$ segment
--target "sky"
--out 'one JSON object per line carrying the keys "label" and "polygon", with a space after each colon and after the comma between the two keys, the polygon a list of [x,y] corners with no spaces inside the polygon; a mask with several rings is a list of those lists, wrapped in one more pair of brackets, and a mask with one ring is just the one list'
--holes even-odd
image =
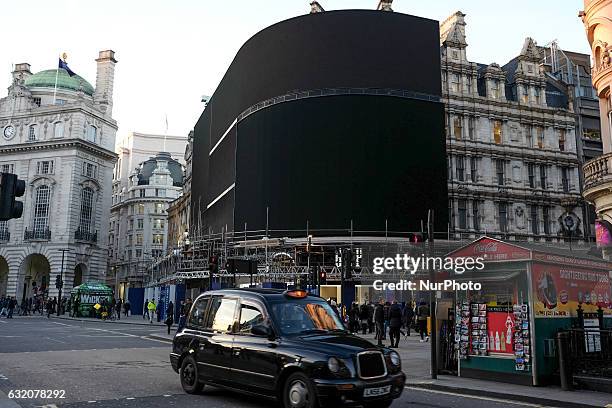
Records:
{"label": "sky", "polygon": [[[111,49],[116,52],[116,64],[113,115],[119,124],[118,136],[131,131],[164,134],[168,117],[168,135],[186,135],[193,128],[203,109],[200,96],[212,94],[241,45],[257,32],[274,23],[309,12],[309,0],[110,0],[100,1],[78,0],[32,0],[5,2],[2,6],[2,23],[0,29],[0,97],[6,96],[6,88],[10,85],[13,63],[29,62],[33,72],[55,68],[60,54],[66,51],[70,68],[95,86],[96,59],[100,50]],[[392,7],[395,11],[442,21],[458,9],[466,14],[467,55],[470,61],[485,63],[498,62],[501,66],[520,52],[525,37],[531,36],[542,46],[555,39],[564,50],[589,53],[589,47],[578,12],[584,7],[581,0],[516,0],[509,2],[489,0],[395,0]],[[326,10],[347,9],[375,9],[379,0],[318,0]],[[419,41],[415,37],[405,41]]]}

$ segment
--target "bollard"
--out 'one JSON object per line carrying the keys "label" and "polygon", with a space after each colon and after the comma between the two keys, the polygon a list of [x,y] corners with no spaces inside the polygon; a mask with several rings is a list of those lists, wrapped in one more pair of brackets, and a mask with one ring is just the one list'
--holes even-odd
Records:
{"label": "bollard", "polygon": [[559,365],[559,369],[561,386],[564,391],[571,391],[573,388],[573,381],[570,364],[568,348],[569,338],[569,332],[559,332],[556,339],[557,341],[557,348]]}

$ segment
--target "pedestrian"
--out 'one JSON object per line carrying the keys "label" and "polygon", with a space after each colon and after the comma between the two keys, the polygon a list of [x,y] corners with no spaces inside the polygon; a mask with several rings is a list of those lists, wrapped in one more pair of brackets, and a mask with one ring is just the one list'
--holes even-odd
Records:
{"label": "pedestrian", "polygon": [[359,316],[361,327],[362,335],[365,335],[368,329],[369,325],[369,308],[366,302],[364,300],[364,304],[360,306]]}
{"label": "pedestrian", "polygon": [[391,344],[390,348],[398,348],[399,346],[401,325],[402,325],[402,311],[400,306],[395,299],[389,309],[389,325],[390,329],[389,333]]}
{"label": "pedestrian", "polygon": [[13,298],[9,298],[8,305],[8,314],[7,318],[12,319],[13,317],[14,310],[17,304],[17,301]]}
{"label": "pedestrian", "polygon": [[153,317],[156,310],[156,305],[153,299],[150,300],[147,307],[149,316],[149,320],[152,325],[153,322]]}
{"label": "pedestrian", "polygon": [[145,299],[145,301],[143,305],[143,318],[144,320],[146,315],[146,318],[149,318],[149,314],[148,310],[149,300],[147,299]]}
{"label": "pedestrian", "polygon": [[56,309],[57,306],[58,308],[58,301],[56,297],[54,297],[52,303],[52,313],[55,313]]}
{"label": "pedestrian", "polygon": [[371,300],[368,306],[368,331],[371,335],[374,331],[375,326],[374,321],[374,315],[375,307]]}
{"label": "pedestrian", "polygon": [[49,319],[52,312],[53,306],[53,302],[51,298],[48,298],[46,306],[47,315],[47,319],[48,317]]}
{"label": "pedestrian", "polygon": [[130,303],[129,299],[127,299],[124,304],[125,311],[125,315],[127,318],[130,314],[131,307],[131,303]]}
{"label": "pedestrian", "polygon": [[6,297],[3,296],[0,300],[0,317],[5,316],[7,315],[8,311],[8,303]]}
{"label": "pedestrian", "polygon": [[115,306],[115,310],[117,317],[118,320],[120,320],[122,307],[123,302],[122,302],[121,298],[119,298],[116,305]]}
{"label": "pedestrian", "polygon": [[406,330],[406,335],[410,337],[412,322],[413,324],[414,314],[414,310],[412,306],[412,302],[409,302],[405,305],[402,316],[404,325]]}
{"label": "pedestrian", "polygon": [[183,329],[185,327],[188,314],[189,314],[192,304],[192,300],[191,298],[187,298],[182,304],[181,306],[179,318],[179,323],[177,329],[177,333]]}
{"label": "pedestrian", "polygon": [[173,323],[174,323],[173,318],[174,320],[174,305],[172,301],[170,301],[167,307],[166,312],[166,318],[165,323],[167,326],[168,334],[170,334],[170,330]]}
{"label": "pedestrian", "polygon": [[386,335],[388,331],[389,323],[389,312],[391,304],[387,301],[384,305],[384,325],[383,340],[386,340]]}
{"label": "pedestrian", "polygon": [[384,303],[382,299],[381,299],[376,307],[374,311],[374,321],[376,328],[376,337],[375,337],[378,341],[377,346],[383,346],[382,340],[384,339]]}
{"label": "pedestrian", "polygon": [[75,297],[73,304],[73,317],[79,317],[79,311],[80,301],[78,297]]}
{"label": "pedestrian", "polygon": [[69,317],[72,317],[72,300],[73,302],[72,295],[67,301],[66,305],[66,309],[68,310]]}
{"label": "pedestrian", "polygon": [[417,317],[421,340],[420,338],[420,342],[429,341],[429,337],[427,334],[427,320],[429,316],[430,310],[429,312],[429,307],[424,300],[421,300],[417,310]]}
{"label": "pedestrian", "polygon": [[351,333],[356,333],[359,329],[359,314],[360,316],[359,308],[357,304],[358,303],[353,302],[351,306],[351,308],[349,312],[349,329]]}

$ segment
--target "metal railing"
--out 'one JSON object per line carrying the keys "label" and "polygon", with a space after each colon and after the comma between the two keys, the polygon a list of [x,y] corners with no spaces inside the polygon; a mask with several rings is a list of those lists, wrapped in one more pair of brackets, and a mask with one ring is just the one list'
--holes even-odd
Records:
{"label": "metal railing", "polygon": [[9,241],[10,239],[10,232],[6,229],[2,230],[0,230],[0,241]]}
{"label": "metal railing", "polygon": [[97,243],[98,237],[98,231],[92,232],[86,231],[82,231],[80,228],[75,231],[74,235],[74,239],[80,241],[84,241],[88,242]]}
{"label": "metal railing", "polygon": [[588,161],[583,165],[584,177],[584,189],[586,190],[608,181],[612,181],[612,176],[610,173],[610,169],[612,169],[612,153],[608,153]]}
{"label": "metal railing", "polygon": [[25,241],[34,240],[50,240],[51,238],[51,231],[48,227],[44,229],[30,230],[26,228],[24,232],[24,239]]}
{"label": "metal railing", "polygon": [[596,330],[574,329],[566,330],[569,334],[568,354],[570,358],[571,371],[573,375],[583,375],[610,378],[612,378],[612,330],[606,329]]}

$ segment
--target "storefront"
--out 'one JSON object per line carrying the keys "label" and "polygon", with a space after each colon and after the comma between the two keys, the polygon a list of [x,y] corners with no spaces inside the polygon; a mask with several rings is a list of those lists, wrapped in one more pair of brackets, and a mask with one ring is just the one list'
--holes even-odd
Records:
{"label": "storefront", "polygon": [[558,366],[555,343],[556,333],[560,330],[584,325],[587,316],[590,323],[599,316],[598,326],[609,326],[612,318],[610,277],[611,263],[587,254],[587,250],[562,248],[529,243],[508,243],[484,236],[469,245],[449,253],[449,257],[471,257],[484,259],[484,269],[469,271],[452,277],[458,282],[479,282],[482,286],[481,290],[456,292],[454,307],[454,351],[458,360],[457,372],[459,376],[497,380],[521,384],[542,385],[556,381]]}

